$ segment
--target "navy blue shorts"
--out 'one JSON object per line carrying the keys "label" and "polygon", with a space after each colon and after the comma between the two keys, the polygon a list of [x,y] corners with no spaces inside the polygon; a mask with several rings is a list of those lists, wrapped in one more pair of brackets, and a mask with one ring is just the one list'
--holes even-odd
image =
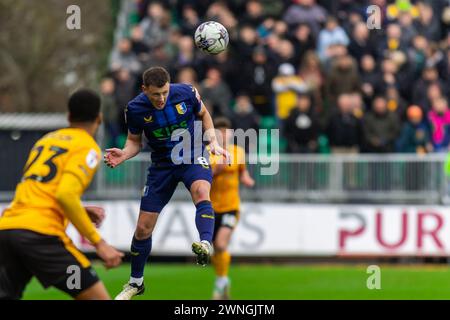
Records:
{"label": "navy blue shorts", "polygon": [[190,190],[191,185],[198,180],[205,180],[212,184],[212,172],[210,167],[199,164],[182,164],[180,165],[152,165],[149,169],[146,185],[144,188],[141,200],[140,210],[150,212],[160,212],[170,200],[179,182],[183,182],[187,189]]}

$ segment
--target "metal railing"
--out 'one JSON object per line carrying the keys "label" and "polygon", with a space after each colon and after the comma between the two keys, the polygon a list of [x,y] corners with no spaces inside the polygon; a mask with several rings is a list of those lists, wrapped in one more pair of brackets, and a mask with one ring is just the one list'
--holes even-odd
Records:
{"label": "metal railing", "polygon": [[[432,154],[423,156],[400,154],[384,154],[382,155],[282,155],[270,157],[264,157],[260,163],[246,165],[256,181],[256,186],[252,189],[242,189],[241,193],[244,200],[263,201],[308,201],[321,203],[342,202],[429,203],[441,203],[447,200],[447,182],[444,173],[445,154]],[[105,199],[138,199],[147,177],[147,169],[150,163],[148,154],[141,154],[115,169],[111,169],[102,166],[92,187],[88,194],[88,198]],[[279,169],[275,175],[261,175],[261,169],[268,166],[269,160],[274,162]],[[189,199],[189,195],[181,185],[175,193],[174,198],[180,200]]]}
{"label": "metal railing", "polygon": [[[381,155],[283,155],[261,158],[259,163],[246,165],[256,181],[256,186],[252,189],[241,188],[241,194],[244,200],[263,201],[298,201],[322,203],[421,203],[426,204],[449,203],[447,179],[444,173],[445,154],[432,154],[423,156],[400,154],[385,154]],[[139,199],[147,177],[147,170],[150,163],[150,155],[142,153],[113,170],[102,164],[93,182],[86,195],[86,199]],[[174,195],[174,199],[181,200],[191,199],[189,194],[181,183]],[[262,175],[262,169],[268,167],[269,159],[278,169],[275,175]],[[13,190],[0,192],[0,201],[10,201],[13,196]]]}

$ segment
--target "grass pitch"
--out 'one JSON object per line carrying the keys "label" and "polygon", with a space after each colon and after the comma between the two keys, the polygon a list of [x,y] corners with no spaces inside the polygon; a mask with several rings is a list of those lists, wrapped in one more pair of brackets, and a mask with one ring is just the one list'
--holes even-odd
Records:
{"label": "grass pitch", "polygon": [[[232,299],[260,300],[271,299],[275,300],[332,299],[355,299],[450,299],[450,266],[397,266],[389,265],[381,266],[381,290],[368,290],[367,285],[367,280],[370,275],[366,271],[367,266],[357,265],[265,265],[257,264],[243,265],[232,265],[230,272],[232,283]],[[146,290],[145,294],[134,299],[171,300],[210,300],[215,276],[212,267],[203,268],[199,266],[187,264],[155,264],[147,264],[145,278]],[[125,264],[118,268],[111,270],[106,270],[100,265],[95,265],[96,270],[113,298],[118,293],[129,277],[130,264]],[[54,289],[44,290],[37,280],[33,279],[27,287],[23,299],[71,299],[66,295]]]}

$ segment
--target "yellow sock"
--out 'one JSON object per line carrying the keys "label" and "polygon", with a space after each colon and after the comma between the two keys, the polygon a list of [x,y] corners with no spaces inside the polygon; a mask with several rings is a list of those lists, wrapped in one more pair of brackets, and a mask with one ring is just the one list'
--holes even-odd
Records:
{"label": "yellow sock", "polygon": [[228,273],[231,260],[231,256],[229,252],[228,251],[224,251],[222,252],[218,252],[213,255],[212,260],[216,275],[219,277],[223,277],[228,276]]}

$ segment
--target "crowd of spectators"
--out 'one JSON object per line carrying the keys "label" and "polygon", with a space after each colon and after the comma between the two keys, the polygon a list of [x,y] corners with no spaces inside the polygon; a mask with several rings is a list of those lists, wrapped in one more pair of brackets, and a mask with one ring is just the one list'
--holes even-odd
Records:
{"label": "crowd of spectators", "polygon": [[[105,100],[106,125],[112,144],[118,144],[117,138],[126,133],[123,116],[123,108],[140,90],[142,71],[157,64],[168,69],[174,82],[192,83],[199,89],[205,104],[213,116],[223,115],[231,119],[235,128],[257,129],[271,123],[273,128],[279,128],[286,143],[285,151],[296,153],[320,153],[320,144],[326,140],[332,153],[380,153],[397,152],[420,153],[448,151],[450,143],[450,111],[448,107],[450,88],[450,0],[283,0],[231,0],[227,1],[193,0],[163,1],[133,0],[134,8],[129,17],[129,27],[124,37],[118,41],[111,55],[108,75],[104,78],[101,88]],[[195,48],[193,34],[200,23],[209,20],[218,21],[226,27],[230,35],[229,49],[218,55],[206,55]],[[378,5],[381,15],[368,16],[366,8],[371,5]]]}

